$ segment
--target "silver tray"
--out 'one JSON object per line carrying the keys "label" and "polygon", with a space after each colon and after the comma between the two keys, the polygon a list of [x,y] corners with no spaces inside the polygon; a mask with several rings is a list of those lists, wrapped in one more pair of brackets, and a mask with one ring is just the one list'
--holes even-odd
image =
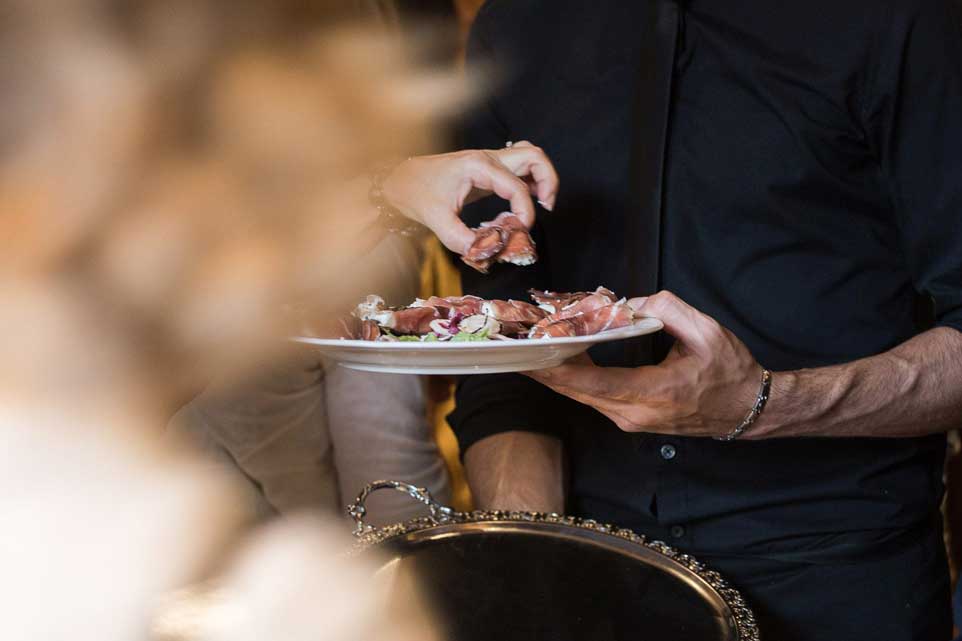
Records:
{"label": "silver tray", "polygon": [[[740,594],[719,575],[692,557],[666,544],[622,528],[573,517],[545,513],[489,511],[459,512],[434,500],[426,490],[399,481],[378,481],[367,486],[348,509],[356,524],[357,555],[372,549],[388,554],[385,564],[408,573],[419,583],[437,610],[450,641],[471,641],[483,639],[538,641],[594,640],[756,641],[760,638],[754,615]],[[365,524],[365,501],[371,493],[384,489],[400,490],[427,507],[429,516],[379,528]]]}

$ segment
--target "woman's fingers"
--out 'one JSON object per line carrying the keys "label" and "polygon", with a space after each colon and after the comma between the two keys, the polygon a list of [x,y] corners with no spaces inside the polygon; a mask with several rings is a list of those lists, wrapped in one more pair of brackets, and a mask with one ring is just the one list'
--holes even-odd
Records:
{"label": "woman's fingers", "polygon": [[490,193],[510,202],[510,210],[530,229],[535,220],[534,194],[548,211],[554,207],[559,181],[556,171],[544,152],[527,141],[522,141],[506,149],[490,151],[476,150],[413,158],[400,164],[387,178],[382,185],[387,200],[405,215],[428,226],[448,249],[464,255],[476,236],[460,219],[461,210],[466,203]]}
{"label": "woman's fingers", "polygon": [[469,166],[468,176],[475,188],[492,192],[498,196],[510,202],[511,210],[522,222],[528,229],[534,225],[535,213],[534,207],[527,184],[511,171],[492,154],[485,153],[477,156],[472,156]]}
{"label": "woman's fingers", "polygon": [[553,164],[543,150],[526,141],[514,143],[511,147],[493,151],[492,154],[516,176],[529,177],[533,182],[531,190],[545,208],[551,211],[554,206],[560,184],[559,178]]}
{"label": "woman's fingers", "polygon": [[436,224],[428,221],[428,225],[442,243],[450,250],[458,254],[465,255],[475,240],[475,233],[468,228],[460,219],[457,215],[444,217],[445,219]]}

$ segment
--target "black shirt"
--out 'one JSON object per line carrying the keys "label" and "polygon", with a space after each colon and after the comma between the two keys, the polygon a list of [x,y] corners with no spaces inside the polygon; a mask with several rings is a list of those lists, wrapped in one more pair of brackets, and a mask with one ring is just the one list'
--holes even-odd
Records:
{"label": "black shirt", "polygon": [[[918,301],[934,302],[934,323],[962,330],[962,39],[952,0],[693,0],[687,3],[559,0],[495,1],[486,3],[474,28],[468,55],[500,71],[499,87],[466,127],[465,147],[502,147],[507,140],[532,139],[556,161],[562,185],[555,213],[541,212],[535,233],[542,259],[531,268],[502,267],[486,277],[463,269],[464,292],[490,297],[524,298],[527,287],[576,291],[605,285],[628,297],[668,288],[733,331],[765,367],[777,371],[841,363],[883,352],[920,332]],[[564,439],[570,466],[569,511],[664,537],[690,550],[818,560],[843,556],[932,519],[940,504],[944,439],[780,439],[723,443],[707,439],[624,434],[601,415],[517,375],[466,377],[459,386],[452,424],[465,450],[482,437],[511,428],[551,433]],[[592,354],[600,364],[640,364],[664,351],[619,343]],[[499,203],[484,203],[467,213],[472,221],[491,215]]]}

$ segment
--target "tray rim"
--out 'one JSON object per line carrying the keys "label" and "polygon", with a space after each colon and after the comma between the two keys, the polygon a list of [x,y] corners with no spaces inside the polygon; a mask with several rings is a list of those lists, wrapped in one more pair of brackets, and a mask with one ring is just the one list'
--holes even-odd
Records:
{"label": "tray rim", "polygon": [[657,565],[688,582],[694,588],[707,597],[728,616],[731,638],[727,641],[760,641],[760,633],[753,613],[741,593],[727,582],[719,573],[709,568],[689,554],[683,553],[662,541],[650,539],[631,530],[587,519],[550,513],[490,510],[477,510],[472,512],[449,512],[433,517],[424,517],[378,528],[368,527],[358,533],[352,554],[362,554],[372,549],[382,549],[389,543],[405,540],[409,542],[446,538],[458,533],[477,535],[493,531],[512,531],[531,534],[549,531],[561,536],[586,541],[636,557],[656,561]]}

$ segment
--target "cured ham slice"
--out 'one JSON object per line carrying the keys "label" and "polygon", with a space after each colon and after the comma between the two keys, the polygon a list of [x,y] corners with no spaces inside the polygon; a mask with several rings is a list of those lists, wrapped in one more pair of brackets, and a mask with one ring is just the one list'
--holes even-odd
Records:
{"label": "cured ham slice", "polygon": [[378,340],[381,336],[381,332],[377,322],[370,320],[362,320],[353,316],[340,320],[341,332],[340,338],[357,340],[374,341]]}
{"label": "cured ham slice", "polygon": [[604,294],[598,293],[594,293],[578,300],[570,303],[547,316],[540,324],[561,320],[575,316],[588,313],[600,308],[606,307],[615,303],[616,301]]}
{"label": "cured ham slice", "polygon": [[495,258],[504,247],[504,240],[501,228],[497,227],[483,227],[474,230],[476,234],[475,240],[464,256],[462,256],[462,261],[481,273],[487,273]]}
{"label": "cured ham slice", "polygon": [[425,300],[418,299],[411,307],[432,307],[438,310],[445,319],[449,318],[456,312],[463,316],[473,316],[481,313],[481,308],[484,300],[475,296],[447,297],[441,297],[433,296]]}
{"label": "cured ham slice", "polygon": [[391,330],[394,334],[409,335],[423,335],[432,332],[431,322],[441,317],[438,310],[432,307],[409,307],[404,309],[394,310],[386,310],[375,313],[365,320],[373,320],[381,327]]}
{"label": "cured ham slice", "polygon": [[482,224],[482,227],[497,227],[502,230],[503,248],[496,257],[497,261],[523,266],[530,265],[537,261],[537,254],[534,242],[528,230],[517,216],[509,212],[503,212],[492,222]]}
{"label": "cured ham slice", "polygon": [[362,321],[373,321],[378,326],[387,329],[396,334],[409,335],[422,335],[431,332],[430,323],[441,316],[437,308],[427,306],[413,306],[400,309],[391,309],[386,307],[383,299],[374,295],[370,295],[355,309],[354,316]]}
{"label": "cured ham slice", "polygon": [[511,338],[545,338],[589,335],[630,325],[634,318],[634,312],[624,299],[616,300],[615,293],[600,287],[593,292],[560,293],[544,291],[532,293],[532,297],[540,306],[518,300],[485,300],[475,296],[441,297],[433,296],[427,299],[416,299],[411,305],[401,308],[388,307],[382,297],[369,295],[357,306],[352,316],[340,322],[342,338],[387,341],[468,341],[494,339],[507,340]]}
{"label": "cured ham slice", "polygon": [[528,230],[517,216],[510,212],[503,212],[492,221],[484,223],[473,231],[477,234],[475,240],[461,260],[481,273],[487,273],[494,261],[524,266],[532,264],[538,260],[534,242]]}
{"label": "cured ham slice", "polygon": [[590,311],[558,320],[536,325],[529,334],[529,338],[545,338],[583,336],[593,335],[603,331],[629,326],[634,320],[634,310],[623,300],[617,303],[594,309]]}
{"label": "cured ham slice", "polygon": [[555,311],[584,298],[588,296],[589,292],[581,292],[563,293],[547,291],[542,291],[531,289],[528,293],[539,306],[550,307]]}
{"label": "cured ham slice", "polygon": [[492,317],[502,323],[519,323],[524,325],[533,326],[546,316],[546,312],[538,307],[527,302],[511,300],[493,300],[482,303],[482,313]]}
{"label": "cured ham slice", "polygon": [[599,287],[593,292],[553,292],[549,291],[529,290],[529,294],[536,303],[551,314],[558,314],[586,298],[597,296],[607,300],[609,305],[614,303],[619,299],[613,292],[603,287]]}

